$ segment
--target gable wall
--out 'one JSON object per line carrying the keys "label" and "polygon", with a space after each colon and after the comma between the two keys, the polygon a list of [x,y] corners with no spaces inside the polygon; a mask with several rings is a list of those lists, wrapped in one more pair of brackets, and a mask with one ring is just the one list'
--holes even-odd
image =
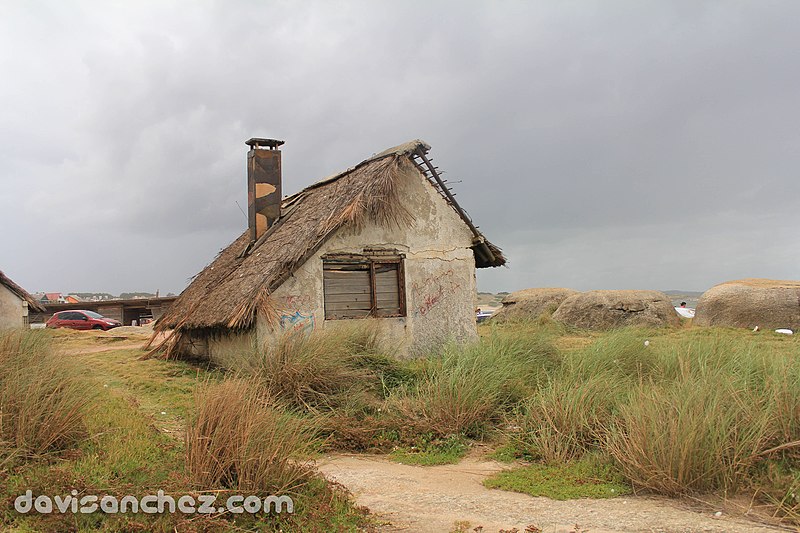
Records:
{"label": "gable wall", "polygon": [[[476,290],[474,254],[471,248],[472,234],[454,210],[415,169],[409,167],[400,184],[400,195],[405,198],[414,222],[409,228],[390,228],[369,224],[360,230],[344,228],[334,235],[272,295],[282,309],[282,323],[287,327],[308,330],[335,327],[344,322],[351,323],[355,320],[325,320],[323,292],[322,256],[329,253],[360,253],[366,248],[394,248],[405,255],[405,271],[407,316],[402,318],[383,318],[379,320],[405,355],[417,355],[436,345],[451,339],[465,341],[477,338],[475,320]],[[262,322],[259,327],[259,337],[262,342],[275,333]]]}
{"label": "gable wall", "polygon": [[0,284],[0,329],[5,329],[22,327],[25,325],[24,314],[27,311],[26,303],[4,285]]}

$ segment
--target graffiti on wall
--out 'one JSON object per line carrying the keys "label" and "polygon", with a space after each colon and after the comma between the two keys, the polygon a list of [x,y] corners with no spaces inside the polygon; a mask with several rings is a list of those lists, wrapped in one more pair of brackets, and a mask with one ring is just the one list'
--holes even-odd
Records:
{"label": "graffiti on wall", "polygon": [[450,295],[458,291],[461,287],[461,283],[456,278],[455,272],[451,269],[444,272],[430,276],[422,280],[416,281],[412,284],[412,291],[414,295],[417,306],[415,310],[415,314],[422,316],[426,315]]}
{"label": "graffiti on wall", "polygon": [[310,295],[306,294],[302,294],[300,295],[291,295],[281,298],[282,302],[284,308],[294,310],[309,309],[314,307],[314,303]]}
{"label": "graffiti on wall", "polygon": [[309,334],[315,329],[315,318],[313,313],[303,313],[297,311],[292,314],[282,314],[280,321],[281,327],[284,332],[291,334],[300,333],[305,334]]}

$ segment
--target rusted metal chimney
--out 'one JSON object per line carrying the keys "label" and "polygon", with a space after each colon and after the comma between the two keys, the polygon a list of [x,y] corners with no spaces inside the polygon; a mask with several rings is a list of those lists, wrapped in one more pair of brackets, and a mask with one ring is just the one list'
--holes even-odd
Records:
{"label": "rusted metal chimney", "polygon": [[280,216],[281,197],[281,153],[278,147],[284,144],[284,141],[273,139],[252,138],[245,143],[250,147],[247,158],[248,178],[248,220],[251,243],[261,237],[267,230]]}

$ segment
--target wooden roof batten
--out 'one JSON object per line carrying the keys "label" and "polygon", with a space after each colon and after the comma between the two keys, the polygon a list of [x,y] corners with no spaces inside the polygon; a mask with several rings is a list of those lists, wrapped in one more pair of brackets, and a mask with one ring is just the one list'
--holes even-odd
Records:
{"label": "wooden roof batten", "polygon": [[473,234],[473,250],[481,256],[484,261],[489,264],[495,263],[497,259],[492,251],[486,243],[485,237],[477,228],[467,213],[458,203],[453,192],[446,184],[446,180],[442,179],[438,170],[432,163],[432,159],[428,158],[427,154],[430,148],[426,145],[420,143],[411,155],[412,160],[419,170],[447,201],[469,228]]}

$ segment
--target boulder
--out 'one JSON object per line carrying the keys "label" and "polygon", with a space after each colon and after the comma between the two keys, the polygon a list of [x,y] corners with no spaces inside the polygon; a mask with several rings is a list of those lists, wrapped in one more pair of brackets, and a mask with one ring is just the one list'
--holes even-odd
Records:
{"label": "boulder", "polygon": [[796,331],[800,330],[800,281],[760,279],[751,278],[726,282],[715,286],[705,292],[698,301],[694,323],[703,326],[720,326],[768,329],[786,328]]}
{"label": "boulder", "polygon": [[503,298],[501,309],[494,314],[491,320],[499,322],[520,319],[534,319],[545,313],[551,313],[568,297],[579,293],[575,290],[564,288],[529,288],[510,293]]}
{"label": "boulder", "polygon": [[553,315],[553,319],[574,327],[603,330],[627,326],[647,326],[652,327],[676,325],[680,320],[669,297],[662,292],[642,290],[596,290],[573,295],[564,300]]}

